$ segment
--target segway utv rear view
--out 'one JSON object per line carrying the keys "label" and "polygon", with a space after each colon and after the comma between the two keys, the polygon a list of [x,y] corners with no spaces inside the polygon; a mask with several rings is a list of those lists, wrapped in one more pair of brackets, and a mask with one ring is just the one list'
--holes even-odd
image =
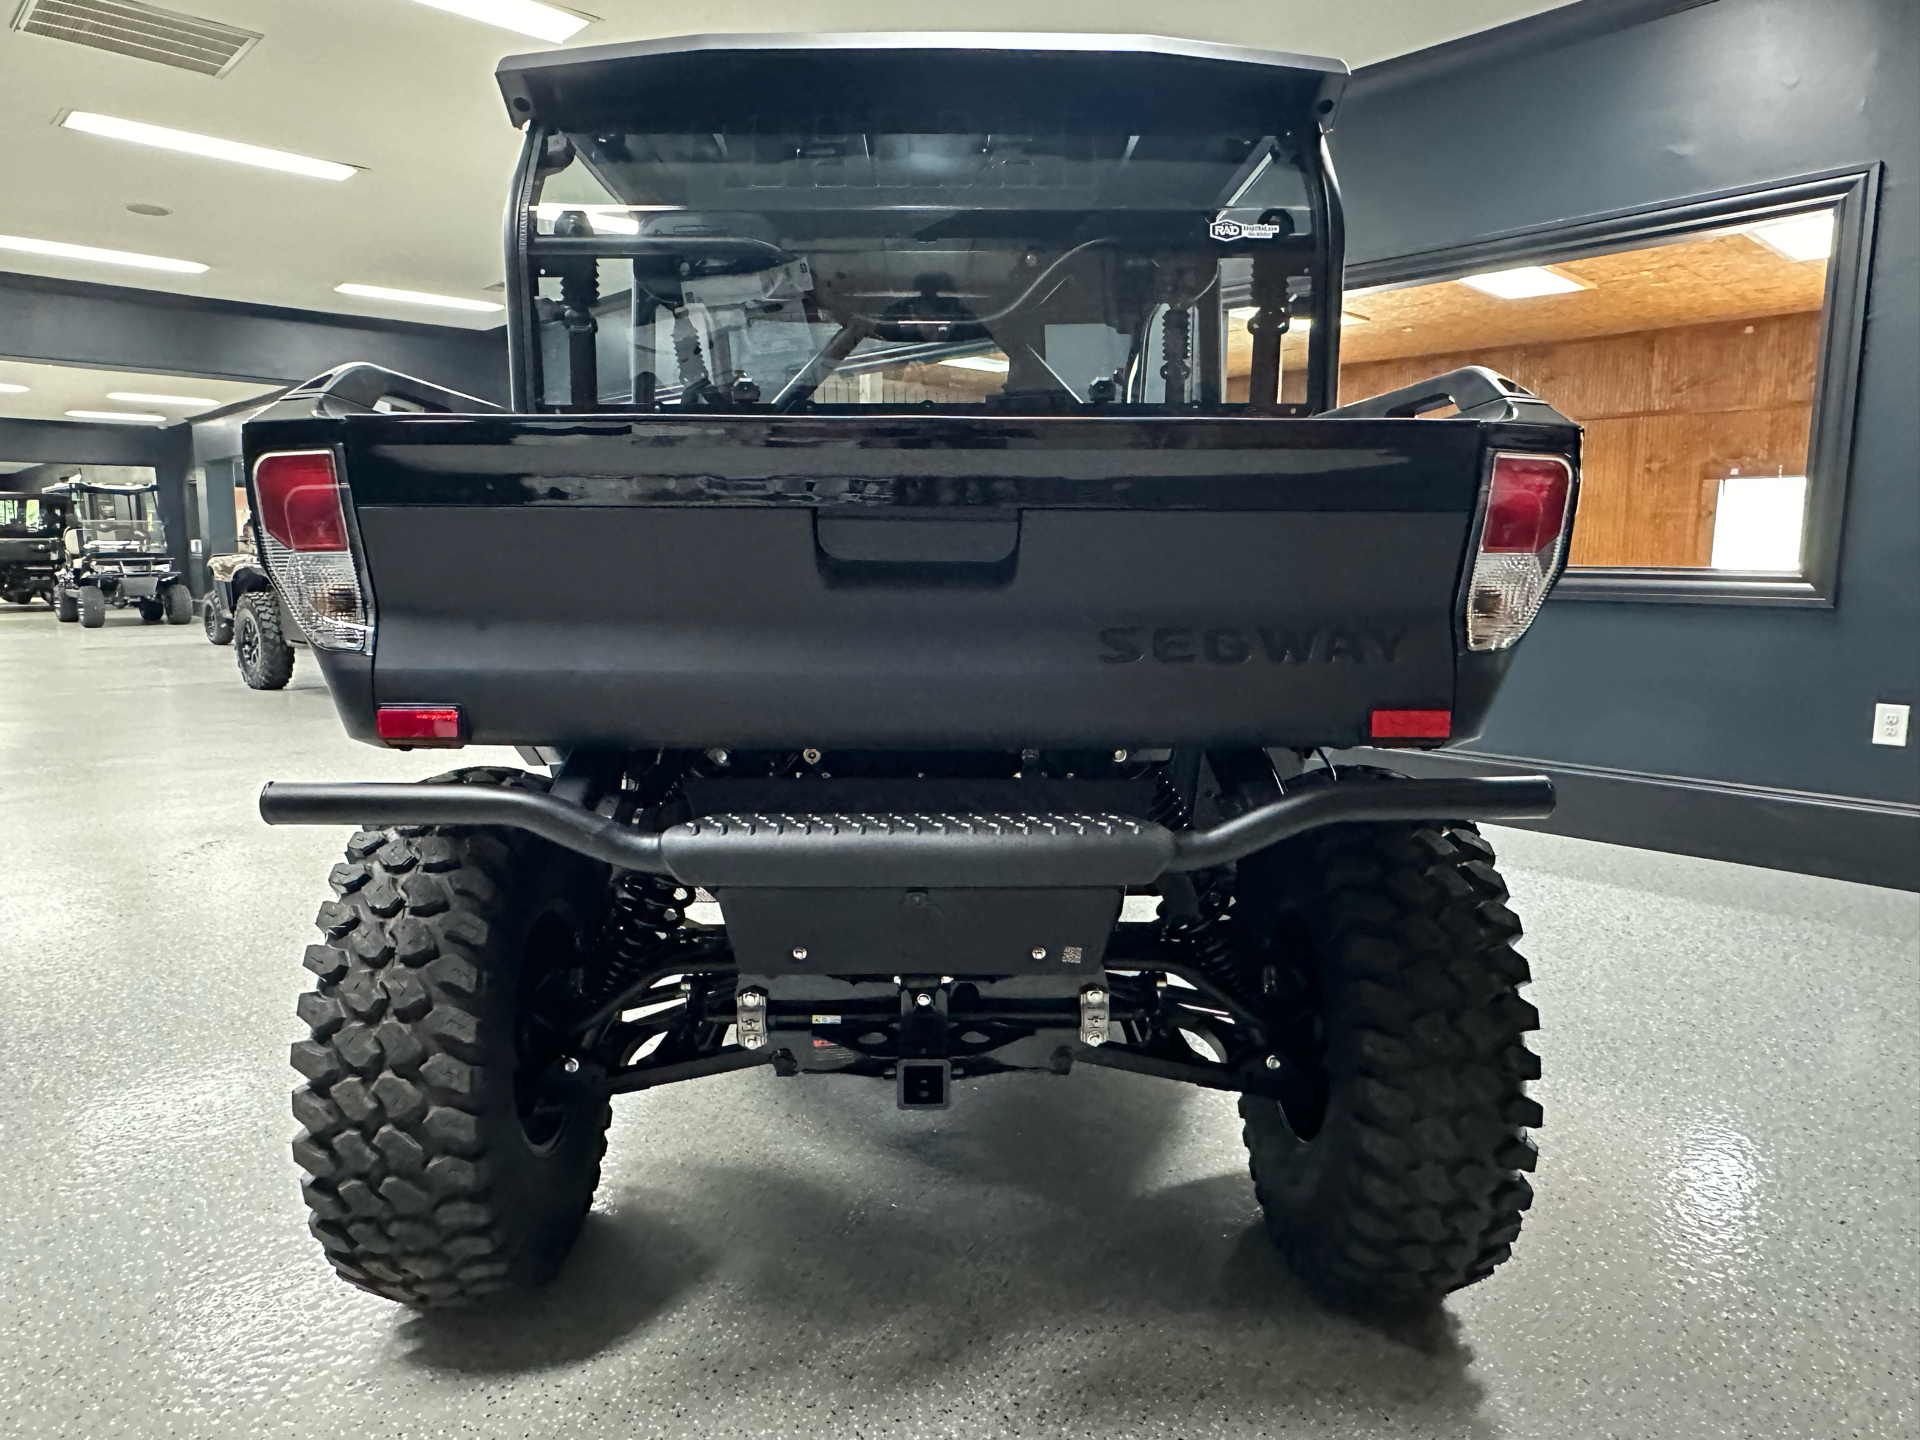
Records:
{"label": "segway utv rear view", "polygon": [[342,1277],[413,1306],[451,1305],[547,1278],[568,1251],[597,1182],[611,1097],[743,1070],[881,1081],[907,1110],[954,1107],[994,1076],[1111,1067],[1238,1096],[1258,1194],[1279,1245],[1322,1295],[1418,1305],[1491,1274],[1520,1230],[1538,1116],[1518,925],[1476,820],[1544,816],[1553,800],[1545,778],[1416,779],[1325,758],[1340,747],[1436,748],[1474,737],[1563,560],[1577,481],[1579,429],[1520,387],[1480,369],[1336,409],[1343,231],[1327,141],[1345,74],[1337,64],[1171,40],[1039,36],[711,37],[575,50],[502,63],[507,112],[525,131],[507,238],[513,410],[386,402],[367,367],[298,390],[245,427],[262,553],[354,736],[382,747],[518,746],[530,769],[458,769],[425,784],[272,784],[259,802],[270,823],[359,823],[320,915],[295,1104],[313,1231]]}

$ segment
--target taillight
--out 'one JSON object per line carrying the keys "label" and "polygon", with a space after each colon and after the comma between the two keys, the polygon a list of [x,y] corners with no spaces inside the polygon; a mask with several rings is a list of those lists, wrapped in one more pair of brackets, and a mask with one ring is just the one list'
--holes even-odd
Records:
{"label": "taillight", "polygon": [[307,640],[319,649],[362,652],[371,646],[372,626],[352,555],[343,496],[332,454],[324,450],[264,455],[254,466],[254,482],[262,550],[284,604]]}
{"label": "taillight", "polygon": [[376,730],[380,739],[398,747],[458,747],[464,743],[462,712],[457,705],[382,704],[377,708]]}
{"label": "taillight", "polygon": [[1554,455],[1502,454],[1495,456],[1466,603],[1466,640],[1470,650],[1485,651],[1507,648],[1519,640],[1535,618],[1560,567],[1571,516],[1574,471],[1566,460]]}
{"label": "taillight", "polygon": [[288,550],[303,552],[335,552],[348,550],[346,526],[332,456],[324,451],[268,455],[256,466],[255,481],[262,528]]}

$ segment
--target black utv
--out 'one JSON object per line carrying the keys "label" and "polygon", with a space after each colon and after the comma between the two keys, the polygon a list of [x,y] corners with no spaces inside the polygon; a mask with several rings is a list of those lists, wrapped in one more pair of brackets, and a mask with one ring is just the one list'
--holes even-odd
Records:
{"label": "black utv", "polygon": [[39,598],[53,604],[55,574],[58,568],[68,504],[62,496],[0,491],[0,600],[23,606]]}
{"label": "black utv", "polygon": [[59,498],[69,506],[59,571],[54,578],[53,598],[56,617],[63,622],[78,621],[85,629],[103,626],[108,608],[135,607],[144,622],[190,623],[193,613],[192,595],[168,545],[157,507],[157,486],[106,485],[75,479],[48,488],[45,494]]}
{"label": "black utv", "polygon": [[1410,779],[1338,752],[1448,746],[1478,734],[1518,643],[1561,570],[1576,487],[1579,429],[1529,393],[1482,369],[1336,408],[1343,222],[1327,144],[1345,74],[1339,64],[1174,40],[1043,36],[702,37],[507,59],[498,78],[523,142],[507,236],[512,412],[386,414],[317,383],[247,425],[245,448],[264,557],[355,738],[393,748],[516,745],[530,769],[464,768],[421,784],[270,784],[259,805],[269,823],[358,823],[319,915],[294,1104],[313,1232],[343,1278],[414,1307],[448,1306],[546,1279],[567,1255],[597,1183],[612,1096],[746,1069],[879,1080],[905,1109],[944,1109],[995,1075],[1108,1067],[1236,1095],[1272,1236],[1316,1292],[1346,1303],[1419,1306],[1492,1273],[1520,1231],[1539,1120],[1519,924],[1476,820],[1545,816],[1554,801],[1546,778]]}
{"label": "black utv", "polygon": [[[238,670],[247,686],[259,690],[282,690],[291,679],[297,650],[310,644],[299,620],[277,594],[252,520],[243,527],[236,551],[209,558],[210,587],[202,611],[206,637],[215,646],[233,645]],[[287,397],[322,414],[444,413],[451,410],[496,409],[489,402],[363,363],[341,366],[290,392]]]}

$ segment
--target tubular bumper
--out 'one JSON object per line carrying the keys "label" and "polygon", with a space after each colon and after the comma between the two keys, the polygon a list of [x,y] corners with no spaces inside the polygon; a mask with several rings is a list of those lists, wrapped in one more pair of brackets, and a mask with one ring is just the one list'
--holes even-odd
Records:
{"label": "tubular bumper", "polygon": [[1554,783],[1546,776],[1348,781],[1287,795],[1208,830],[1179,831],[1118,815],[723,815],[702,817],[659,833],[642,832],[550,795],[480,786],[411,784],[266,784],[259,809],[267,824],[417,824],[515,827],[616,867],[670,876],[688,886],[720,887],[847,888],[918,886],[1048,889],[1146,884],[1168,871],[1189,871],[1226,864],[1312,829],[1335,823],[1544,819],[1555,807]]}

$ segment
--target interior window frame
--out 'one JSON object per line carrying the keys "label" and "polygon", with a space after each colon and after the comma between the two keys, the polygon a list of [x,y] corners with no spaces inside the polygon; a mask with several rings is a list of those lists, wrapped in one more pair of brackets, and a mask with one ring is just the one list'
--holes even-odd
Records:
{"label": "interior window frame", "polygon": [[1835,605],[1881,165],[1875,164],[1796,177],[1760,187],[1717,192],[1651,207],[1612,212],[1568,222],[1516,230],[1463,245],[1347,265],[1345,290],[1434,283],[1492,270],[1556,263],[1693,237],[1697,234],[1828,207],[1835,211],[1835,245],[1828,264],[1807,462],[1808,500],[1800,575],[1688,567],[1569,566],[1550,599],[1831,608]]}

